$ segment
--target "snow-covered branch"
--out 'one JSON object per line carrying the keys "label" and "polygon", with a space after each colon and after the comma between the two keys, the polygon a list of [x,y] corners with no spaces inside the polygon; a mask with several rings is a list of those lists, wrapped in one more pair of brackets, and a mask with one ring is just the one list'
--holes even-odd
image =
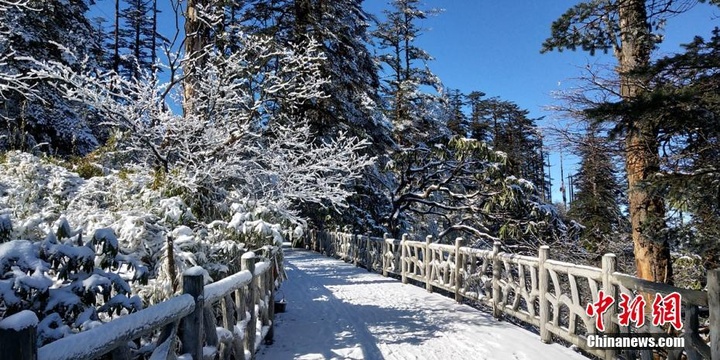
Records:
{"label": "snow-covered branch", "polygon": [[[193,100],[167,98],[168,90],[181,82],[173,78],[167,83],[161,83],[155,74],[146,74],[134,80],[128,80],[112,72],[98,74],[92,71],[77,72],[60,63],[34,61],[37,69],[32,75],[51,81],[69,99],[83,103],[101,114],[117,133],[116,138],[124,151],[133,152],[135,160],[149,164],[161,164],[167,176],[168,185],[201,200],[206,205],[212,205],[214,199],[235,188],[249,198],[269,202],[281,212],[289,211],[296,203],[309,202],[345,207],[345,199],[352,194],[346,186],[358,177],[364,167],[372,164],[373,159],[359,154],[369,143],[339,132],[333,139],[317,141],[301,108],[326,97],[321,88],[328,81],[321,76],[320,67],[324,60],[317,43],[312,40],[286,48],[278,46],[270,37],[243,35],[238,51],[228,56],[207,51],[202,67],[194,68]],[[180,115],[181,104],[192,104],[191,111]]]}
{"label": "snow-covered branch", "polygon": [[419,146],[413,149],[406,149],[396,154],[392,167],[395,171],[396,185],[392,192],[392,212],[389,216],[389,227],[397,234],[407,231],[422,231],[435,236],[441,240],[462,234],[468,235],[475,239],[478,245],[500,240],[509,245],[523,244],[523,250],[538,246],[544,241],[562,240],[569,231],[552,206],[542,202],[533,183],[509,175],[506,168],[507,158],[505,154],[493,150],[486,144],[475,140],[456,137],[447,143],[434,146]]}
{"label": "snow-covered branch", "polygon": [[[12,73],[0,70],[0,100],[6,97],[9,92],[16,92],[22,94],[27,97],[31,97],[33,94],[33,88],[28,84],[31,77],[26,74]],[[0,69],[4,69],[10,59],[14,56],[13,52],[0,54]]]}
{"label": "snow-covered branch", "polygon": [[[7,64],[14,55],[14,51],[8,47],[6,37],[10,31],[7,27],[7,24],[0,24],[0,98],[4,98],[8,92],[15,91],[28,96],[31,94],[31,87],[27,85],[28,75],[15,73],[7,72]],[[0,0],[0,13],[6,12],[12,9],[17,9],[25,11],[33,10],[28,6],[28,0]]]}
{"label": "snow-covered branch", "polygon": [[13,7],[20,8],[29,8],[28,3],[30,2],[27,0],[0,0],[0,11],[6,11],[9,9]]}

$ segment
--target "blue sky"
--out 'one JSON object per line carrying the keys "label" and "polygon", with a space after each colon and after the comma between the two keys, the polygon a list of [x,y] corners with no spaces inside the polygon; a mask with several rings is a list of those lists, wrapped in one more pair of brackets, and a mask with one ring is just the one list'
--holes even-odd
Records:
{"label": "blue sky", "polygon": [[[546,117],[538,124],[544,128],[560,121],[557,115],[543,109],[554,102],[551,92],[573,87],[571,79],[582,76],[582,69],[588,64],[604,63],[615,64],[612,54],[605,55],[601,53],[593,57],[582,51],[573,52],[569,51],[540,54],[541,44],[549,36],[551,23],[578,1],[559,0],[549,1],[525,0],[488,1],[476,0],[425,0],[425,8],[445,9],[441,14],[423,21],[422,27],[427,29],[417,40],[417,44],[436,59],[429,64],[434,73],[439,76],[447,87],[457,88],[466,93],[475,90],[483,91],[489,96],[497,96],[514,102],[528,110],[533,118]],[[671,53],[680,50],[680,44],[689,42],[696,35],[708,37],[715,26],[720,26],[720,8],[700,4],[687,13],[679,15],[669,20],[665,32],[665,40],[657,53]],[[561,201],[560,184],[560,150],[552,150],[551,160],[553,183],[553,201]],[[365,0],[365,7],[370,13],[379,14],[386,6],[387,0]],[[565,175],[572,171],[577,160],[564,150]]]}

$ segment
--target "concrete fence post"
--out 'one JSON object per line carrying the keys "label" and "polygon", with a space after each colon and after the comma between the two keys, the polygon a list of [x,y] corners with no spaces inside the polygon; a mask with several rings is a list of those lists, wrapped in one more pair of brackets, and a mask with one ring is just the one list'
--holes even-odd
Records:
{"label": "concrete fence post", "polygon": [[431,264],[432,258],[430,246],[433,241],[432,235],[427,235],[423,255],[423,259],[425,271],[425,279],[426,289],[429,293],[433,291],[432,282],[432,273]]}
{"label": "concrete fence post", "polygon": [[382,250],[382,275],[386,277],[388,276],[388,272],[387,269],[389,265],[389,262],[386,255],[387,255],[389,248],[388,241],[390,238],[390,234],[386,233],[383,236],[383,240],[381,248]]}
{"label": "concrete fence post", "polygon": [[539,282],[538,286],[539,294],[539,310],[540,332],[541,342],[548,343],[552,342],[552,337],[550,332],[546,326],[550,321],[550,305],[547,297],[549,286],[549,278],[547,270],[545,268],[545,263],[549,256],[549,246],[544,245],[539,248],[538,259],[538,274]]}
{"label": "concrete fence post", "polygon": [[353,249],[353,263],[357,268],[359,265],[360,251],[361,247],[360,245],[359,238],[356,234],[352,234],[351,237],[351,242]]}
{"label": "concrete fence post", "polygon": [[[614,254],[605,254],[602,259],[602,287],[606,296],[609,296],[613,299],[617,299],[617,293],[612,282],[612,275],[615,271],[616,265],[616,258]],[[606,334],[616,334],[619,330],[618,324],[613,321],[617,318],[617,313],[615,303],[607,308],[607,310],[604,314],[603,319]],[[607,360],[611,360],[616,358],[617,354],[616,350],[612,349],[606,349],[604,358]]]}
{"label": "concrete fence post", "polygon": [[365,238],[366,244],[366,268],[369,273],[373,270],[373,266],[372,245],[371,235],[368,233]]}
{"label": "concrete fence post", "polygon": [[707,276],[707,288],[709,312],[711,359],[714,360],[720,360],[720,269],[709,270]]}
{"label": "concrete fence post", "polygon": [[501,246],[501,242],[495,241],[493,246],[492,257],[493,276],[492,280],[493,316],[499,319],[502,315],[502,295],[501,291],[500,282],[502,274],[501,269],[501,262],[499,256]]}
{"label": "concrete fence post", "polygon": [[401,274],[402,284],[408,284],[407,274],[409,266],[408,260],[408,255],[406,246],[406,242],[409,241],[409,235],[406,233],[402,235],[402,239],[400,243],[401,251],[401,256],[400,260],[401,268]]}
{"label": "concrete fence post", "polygon": [[457,237],[455,243],[455,266],[454,270],[455,292],[455,298],[456,302],[461,303],[463,298],[463,296],[461,292],[463,280],[463,274],[465,262],[464,257],[461,251],[464,241],[462,237]]}

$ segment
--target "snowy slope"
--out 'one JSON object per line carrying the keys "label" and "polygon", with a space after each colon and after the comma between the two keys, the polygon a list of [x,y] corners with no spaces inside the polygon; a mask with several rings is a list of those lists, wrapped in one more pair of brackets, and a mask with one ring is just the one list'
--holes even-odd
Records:
{"label": "snowy slope", "polygon": [[275,344],[261,348],[258,359],[509,359],[536,359],[541,360],[588,359],[558,344],[543,344],[537,335],[505,322],[497,321],[490,316],[465,305],[458,305],[453,300],[412,285],[404,285],[396,280],[373,274],[349,264],[306,251],[286,249],[286,268],[289,279],[281,288],[288,302],[287,312],[276,315]]}

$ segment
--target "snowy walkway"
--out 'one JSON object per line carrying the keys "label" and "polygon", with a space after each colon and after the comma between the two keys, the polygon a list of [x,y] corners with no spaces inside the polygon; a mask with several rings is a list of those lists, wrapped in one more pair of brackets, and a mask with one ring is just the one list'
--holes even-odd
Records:
{"label": "snowy walkway", "polygon": [[419,287],[403,284],[396,280],[369,273],[364,269],[305,250],[286,249],[286,268],[289,278],[281,287],[288,302],[287,312],[276,315],[275,340],[273,345],[262,347],[258,355],[259,360],[310,359],[543,359],[553,360],[570,359],[588,359],[558,344],[549,345],[541,343],[539,336],[508,323],[494,320],[491,316],[437,294],[432,294]]}

